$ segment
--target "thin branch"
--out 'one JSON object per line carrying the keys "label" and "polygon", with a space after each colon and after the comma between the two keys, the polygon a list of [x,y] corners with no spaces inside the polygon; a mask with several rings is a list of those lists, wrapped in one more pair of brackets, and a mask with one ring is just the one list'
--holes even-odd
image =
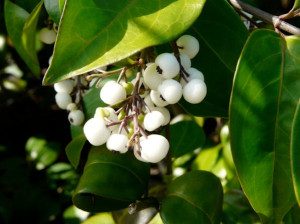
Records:
{"label": "thin branch", "polygon": [[276,16],[261,10],[243,2],[239,0],[229,0],[232,5],[236,8],[247,12],[251,14],[268,23],[274,24],[273,25],[274,27],[287,32],[291,34],[298,35],[300,35],[300,30],[299,28],[288,23],[280,19],[280,17]]}

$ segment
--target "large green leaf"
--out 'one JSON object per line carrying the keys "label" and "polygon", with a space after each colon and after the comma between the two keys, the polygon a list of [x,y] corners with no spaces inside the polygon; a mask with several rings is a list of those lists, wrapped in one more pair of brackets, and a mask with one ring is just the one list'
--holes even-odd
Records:
{"label": "large green leaf", "polygon": [[59,24],[60,19],[63,8],[65,1],[66,0],[44,0],[44,4],[47,11],[50,16],[54,21],[57,24]]}
{"label": "large green leaf", "polygon": [[299,206],[300,204],[300,102],[299,100],[298,105],[295,114],[292,127],[291,142],[291,152],[292,170],[294,186],[296,196]]}
{"label": "large green leaf", "polygon": [[113,0],[109,1],[103,0],[67,0],[63,15],[63,19],[60,25],[57,41],[55,46],[53,59],[44,80],[44,84],[48,84],[95,69],[95,68],[115,62],[127,57],[140,50],[147,47],[163,43],[174,38],[188,28],[198,16],[205,0],[154,0],[150,1],[146,0],[123,0],[125,1]]}
{"label": "large green leaf", "polygon": [[149,174],[149,164],[138,161],[130,152],[123,154],[114,153],[102,147],[93,147],[90,152],[82,175],[73,197],[73,201],[76,206],[84,210],[92,212],[110,211],[124,208],[139,198],[146,193],[147,189]]}
{"label": "large green leaf", "polygon": [[72,141],[67,145],[65,150],[66,152],[67,157],[70,162],[75,169],[78,167],[80,161],[81,153],[81,152],[86,141],[86,137],[82,134],[79,135],[72,139]]}
{"label": "large green leaf", "polygon": [[169,186],[166,198],[162,202],[160,215],[165,224],[184,224],[207,223],[207,224],[220,223],[220,221],[222,210],[223,192],[221,184],[218,178],[209,172],[203,171],[192,171],[174,180]]}
{"label": "large green leaf", "polygon": [[238,58],[247,37],[247,31],[239,16],[229,4],[226,0],[207,0],[199,17],[190,29],[186,33],[194,36],[200,41],[200,52],[192,61],[192,66],[197,68],[202,71],[205,77],[205,82],[207,86],[207,95],[203,102],[195,105],[190,104],[183,100],[179,102],[187,112],[200,116],[213,116],[228,117],[228,108],[233,76]]}
{"label": "large green leaf", "polygon": [[179,157],[196,149],[202,147],[205,142],[205,135],[202,129],[195,121],[191,120],[185,120],[178,122],[170,126],[170,141],[172,156],[177,157]]}
{"label": "large green leaf", "polygon": [[17,5],[8,0],[5,0],[5,17],[6,27],[9,35],[17,51],[20,55],[27,65],[35,75],[39,75],[40,68],[36,52],[36,27],[38,20],[42,7],[42,1],[36,6],[30,14],[26,11]]}
{"label": "large green leaf", "polygon": [[242,187],[255,211],[260,215],[261,219],[265,222],[280,222],[284,216],[295,202],[291,171],[291,154],[290,156],[292,122],[300,94],[300,79],[299,75],[300,71],[300,38],[292,36],[282,39],[279,35],[272,31],[264,30],[259,30],[252,34],[246,44],[240,59],[236,72],[230,108],[230,126],[231,140],[233,156]]}

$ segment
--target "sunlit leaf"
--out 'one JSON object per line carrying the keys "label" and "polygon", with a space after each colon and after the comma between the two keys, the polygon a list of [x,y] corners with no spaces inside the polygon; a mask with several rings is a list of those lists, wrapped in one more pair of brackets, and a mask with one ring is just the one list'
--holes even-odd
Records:
{"label": "sunlit leaf", "polygon": [[291,160],[291,144],[290,140],[294,115],[300,95],[300,80],[299,76],[300,70],[300,38],[293,36],[282,39],[279,35],[272,31],[264,30],[259,30],[252,34],[246,44],[240,59],[236,72],[230,108],[230,131],[233,156],[241,184],[243,189],[255,211],[260,215],[263,222],[281,222],[284,216],[290,209],[295,204],[295,200],[292,177]]}
{"label": "sunlit leaf", "polygon": [[167,0],[163,1],[159,0],[154,0],[150,1],[144,0],[137,1],[131,0],[121,1],[115,0],[109,1],[101,0],[97,1],[91,0],[68,0],[66,3],[62,21],[60,25],[57,41],[55,47],[53,60],[47,72],[44,80],[44,84],[49,84],[63,79],[90,71],[98,67],[113,63],[129,56],[147,47],[164,43],[174,38],[188,28],[198,16],[203,6],[205,0]]}

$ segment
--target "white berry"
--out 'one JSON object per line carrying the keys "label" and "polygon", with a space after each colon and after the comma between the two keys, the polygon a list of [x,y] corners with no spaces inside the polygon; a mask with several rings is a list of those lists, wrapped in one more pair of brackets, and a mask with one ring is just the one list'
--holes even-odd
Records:
{"label": "white berry", "polygon": [[165,99],[163,99],[160,92],[153,90],[151,90],[150,95],[150,97],[152,101],[156,106],[163,107],[169,104]]}
{"label": "white berry", "polygon": [[158,73],[162,75],[164,79],[169,79],[173,78],[179,74],[180,68],[179,64],[176,58],[173,54],[169,53],[163,53],[159,55],[158,55],[155,60],[155,63],[158,67]]}
{"label": "white berry", "polygon": [[150,111],[152,112],[148,113],[145,115],[143,125],[144,123],[144,128],[149,131],[153,131],[158,128],[162,126],[163,125],[165,120],[164,119],[164,115],[159,111]]}
{"label": "white berry", "polygon": [[56,34],[54,30],[51,30],[47,28],[42,28],[39,33],[39,37],[42,42],[46,44],[53,44],[55,42],[56,38]]}
{"label": "white berry", "polygon": [[155,107],[150,109],[153,111],[158,111],[162,113],[164,118],[164,120],[162,126],[163,126],[167,125],[170,121],[170,117],[171,118],[169,110],[164,107]]}
{"label": "white berry", "polygon": [[[192,67],[186,70],[186,72],[190,75],[187,78],[188,82],[189,81],[193,79],[199,79],[203,81],[204,81],[204,77],[203,73],[195,68]],[[183,79],[182,78],[180,82],[182,85],[186,85],[186,81]]]}
{"label": "white berry", "polygon": [[83,123],[84,119],[84,113],[80,110],[74,110],[70,111],[70,112],[68,116],[68,119],[70,123],[71,124],[75,126],[81,125]]}
{"label": "white berry", "polygon": [[56,93],[55,97],[56,103],[57,104],[59,108],[63,109],[67,109],[68,106],[71,102],[72,104],[72,99],[70,95],[68,93],[62,92],[58,92],[60,93]]}
{"label": "white berry", "polygon": [[170,104],[174,104],[178,102],[182,96],[182,87],[180,83],[172,79],[167,79],[169,80],[165,80],[158,88],[159,91],[164,99]]}
{"label": "white berry", "polygon": [[191,66],[191,59],[184,53],[180,53],[180,60],[181,64],[185,70],[189,69]]}
{"label": "white berry", "polygon": [[111,131],[108,127],[107,129],[104,119],[101,117],[96,117],[89,119],[85,124],[83,128],[84,133],[87,139],[90,143],[91,144],[95,146],[99,146],[105,143],[109,137],[111,133]]}
{"label": "white berry", "polygon": [[145,96],[144,101],[147,107],[150,108],[154,107],[154,105],[151,99],[150,94],[149,94]]}
{"label": "white berry", "polygon": [[154,63],[150,63],[152,64],[148,65],[144,72],[143,71],[144,82],[150,89],[157,90],[158,87],[163,81],[164,80],[160,74],[158,74],[157,69],[157,65]]}
{"label": "white berry", "polygon": [[108,81],[102,88],[100,92],[100,97],[103,102],[110,105],[114,105],[126,99],[126,92],[124,87],[116,82],[117,81]]}
{"label": "white berry", "polygon": [[147,136],[147,138],[143,137],[140,138],[141,153],[141,157],[146,161],[152,163],[156,163],[160,161],[165,158],[168,152],[169,148],[169,144],[168,140],[164,137],[160,135],[154,134]]}
{"label": "white berry", "polygon": [[193,79],[186,84],[183,89],[183,96],[186,101],[190,103],[195,104],[200,103],[205,97],[207,93],[207,89],[206,85],[202,80],[198,79]]}
{"label": "white berry", "polygon": [[118,152],[122,153],[126,153],[128,150],[127,145],[128,141],[128,137],[126,135],[120,134],[111,134],[106,143],[106,147],[110,150],[118,151]]}
{"label": "white berry", "polygon": [[74,80],[68,79],[66,80],[64,80],[60,82],[54,84],[54,88],[56,92],[62,92],[70,94],[72,92],[75,85],[75,84]]}
{"label": "white berry", "polygon": [[199,52],[199,48],[200,48],[198,40],[194,37],[190,35],[182,35],[176,42],[177,46],[179,47],[179,51],[180,53],[184,53],[189,56],[190,59],[194,58],[197,54]]}

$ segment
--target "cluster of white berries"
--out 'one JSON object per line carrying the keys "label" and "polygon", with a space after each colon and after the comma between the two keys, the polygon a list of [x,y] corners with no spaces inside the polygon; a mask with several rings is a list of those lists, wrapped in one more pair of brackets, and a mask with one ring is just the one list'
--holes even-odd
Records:
{"label": "cluster of white berries", "polygon": [[54,88],[56,92],[55,99],[57,104],[59,108],[70,111],[69,112],[68,119],[70,123],[71,124],[76,126],[81,125],[84,121],[84,114],[81,110],[77,108],[77,106],[73,101],[71,95],[74,89],[75,85],[76,85],[75,80],[72,79],[68,79],[54,84]]}
{"label": "cluster of white berries", "polygon": [[109,150],[125,153],[130,149],[133,149],[136,158],[145,162],[157,163],[166,157],[169,149],[169,142],[164,136],[150,132],[156,131],[161,127],[167,125],[170,121],[170,113],[166,106],[177,103],[183,96],[186,101],[194,104],[199,103],[204,99],[207,91],[203,74],[198,70],[191,67],[191,59],[194,58],[199,51],[199,43],[196,38],[185,34],[176,41],[178,52],[174,54],[170,53],[164,53],[157,56],[154,63],[148,63],[143,67],[132,82],[112,81],[106,82],[100,91],[100,99],[109,106],[97,108],[93,118],[89,119],[84,125],[83,130],[86,137],[90,144],[97,146],[105,144]]}

